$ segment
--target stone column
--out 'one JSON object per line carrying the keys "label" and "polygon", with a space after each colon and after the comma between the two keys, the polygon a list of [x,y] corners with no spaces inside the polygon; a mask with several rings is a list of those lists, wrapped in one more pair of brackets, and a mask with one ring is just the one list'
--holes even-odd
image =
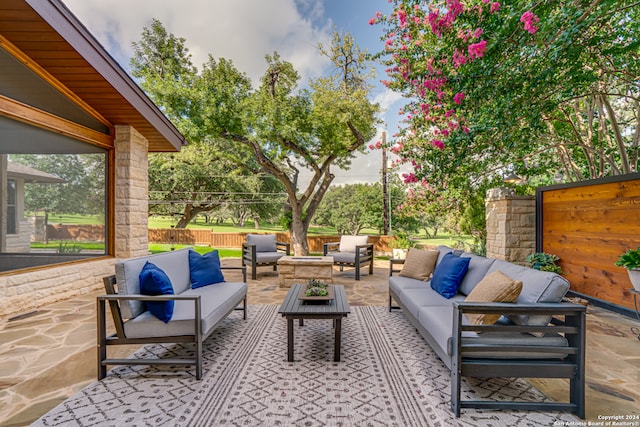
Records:
{"label": "stone column", "polygon": [[134,128],[130,126],[116,126],[115,153],[115,257],[126,258],[148,255],[148,141]]}
{"label": "stone column", "polygon": [[525,260],[526,256],[535,252],[536,235],[535,222],[535,196],[520,196],[514,195],[512,190],[504,188],[488,189],[485,201],[486,209],[486,220],[487,238],[486,245],[487,257],[499,259],[523,265],[528,265]]}

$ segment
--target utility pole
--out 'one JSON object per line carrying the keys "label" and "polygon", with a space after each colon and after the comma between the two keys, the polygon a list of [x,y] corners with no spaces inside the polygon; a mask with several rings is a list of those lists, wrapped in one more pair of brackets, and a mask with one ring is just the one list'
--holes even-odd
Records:
{"label": "utility pole", "polygon": [[387,159],[386,136],[386,132],[382,132],[382,176],[383,198],[383,234],[388,236],[389,232],[389,207],[387,191],[388,191],[388,182]]}

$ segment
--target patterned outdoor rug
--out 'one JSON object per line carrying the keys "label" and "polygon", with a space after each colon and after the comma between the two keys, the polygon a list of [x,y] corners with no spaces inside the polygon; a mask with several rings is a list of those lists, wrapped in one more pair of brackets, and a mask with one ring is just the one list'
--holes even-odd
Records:
{"label": "patterned outdoor rug", "polygon": [[[568,414],[509,411],[481,411],[466,409],[458,420],[452,415],[449,404],[450,372],[399,311],[389,313],[386,307],[352,307],[352,313],[342,322],[342,362],[333,362],[333,337],[331,320],[307,320],[302,328],[295,323],[295,362],[287,363],[286,340],[286,320],[278,314],[276,305],[249,306],[248,321],[243,321],[240,313],[233,313],[222,323],[205,343],[205,363],[203,380],[195,381],[193,368],[136,366],[113,368],[105,380],[93,383],[46,414],[33,425],[39,426],[100,425],[124,426],[161,425],[194,426],[414,426],[536,426],[569,425],[578,419]],[[524,380],[491,380],[464,382],[465,397],[475,396],[538,400],[545,398]],[[168,344],[146,346],[137,352],[138,356],[169,357],[192,352],[191,348]]]}

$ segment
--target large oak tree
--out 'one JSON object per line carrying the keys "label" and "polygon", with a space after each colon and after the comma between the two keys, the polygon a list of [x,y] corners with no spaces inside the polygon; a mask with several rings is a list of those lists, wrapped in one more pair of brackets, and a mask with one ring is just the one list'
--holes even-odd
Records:
{"label": "large oak tree", "polygon": [[[229,60],[214,60],[212,55],[200,74],[192,64],[183,40],[167,33],[159,21],[154,20],[151,28],[145,28],[140,42],[133,44],[136,52],[132,62],[133,74],[140,79],[142,86],[190,140],[206,144],[216,141],[221,157],[254,173],[268,173],[281,183],[288,198],[289,225],[294,253],[308,254],[307,232],[314,213],[334,178],[332,167],[348,168],[355,153],[363,149],[374,134],[379,106],[371,101],[368,79],[372,76],[366,54],[360,50],[351,36],[335,33],[330,46],[319,46],[319,52],[328,58],[335,71],[328,76],[312,80],[302,87],[299,75],[291,64],[275,53],[266,56],[266,70],[257,88],[251,87],[245,74],[239,72]],[[301,171],[311,171],[311,178],[305,188],[299,188]]]}

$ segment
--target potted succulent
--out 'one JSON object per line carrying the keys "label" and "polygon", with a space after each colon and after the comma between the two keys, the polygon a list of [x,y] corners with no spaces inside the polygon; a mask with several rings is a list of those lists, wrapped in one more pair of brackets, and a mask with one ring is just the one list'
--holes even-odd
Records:
{"label": "potted succulent", "polygon": [[394,259],[405,259],[409,248],[416,246],[416,242],[409,238],[408,234],[403,232],[399,232],[394,235],[389,244],[392,249]]}
{"label": "potted succulent", "polygon": [[561,259],[555,255],[543,252],[537,252],[527,256],[526,261],[530,264],[531,268],[538,270],[543,271],[551,272],[559,274],[563,274],[562,268],[555,263]]}
{"label": "potted succulent", "polygon": [[631,282],[634,287],[637,291],[640,291],[640,245],[636,250],[629,249],[623,254],[619,258],[614,265],[626,268]]}

